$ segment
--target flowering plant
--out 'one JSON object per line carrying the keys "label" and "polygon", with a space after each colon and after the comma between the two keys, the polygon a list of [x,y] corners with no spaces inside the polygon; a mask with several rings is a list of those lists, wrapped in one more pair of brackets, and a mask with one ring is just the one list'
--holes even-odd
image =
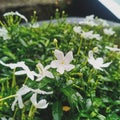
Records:
{"label": "flowering plant", "polygon": [[[3,120],[83,120],[87,119],[92,120],[98,119],[99,120],[110,120],[119,119],[120,109],[120,73],[119,75],[120,67],[120,53],[119,34],[120,28],[116,26],[112,26],[106,21],[96,17],[96,18],[92,15],[87,17],[82,21],[78,23],[71,23],[73,24],[67,22],[64,13],[62,13],[62,19],[59,18],[59,12],[56,12],[56,22],[54,23],[51,21],[47,23],[42,23],[42,26],[37,22],[37,18],[35,12],[29,24],[26,17],[17,12],[4,13],[5,21],[1,22],[0,35],[0,92],[0,119]],[[23,25],[20,24],[23,19],[27,24]]]}

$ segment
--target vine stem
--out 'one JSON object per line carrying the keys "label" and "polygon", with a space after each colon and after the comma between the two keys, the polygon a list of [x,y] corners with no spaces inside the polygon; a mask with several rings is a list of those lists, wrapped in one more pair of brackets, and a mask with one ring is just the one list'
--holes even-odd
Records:
{"label": "vine stem", "polygon": [[11,95],[4,98],[0,99],[0,102],[7,99],[12,98],[16,96],[16,93],[15,95]]}

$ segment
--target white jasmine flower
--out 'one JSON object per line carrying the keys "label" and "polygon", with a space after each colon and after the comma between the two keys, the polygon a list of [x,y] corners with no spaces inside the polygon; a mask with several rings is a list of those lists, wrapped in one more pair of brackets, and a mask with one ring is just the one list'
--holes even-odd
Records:
{"label": "white jasmine flower", "polygon": [[93,52],[91,51],[89,51],[89,56],[88,60],[89,64],[90,64],[96,69],[98,69],[102,71],[104,70],[101,68],[107,67],[113,62],[109,62],[104,64],[103,62],[103,58],[99,58],[95,59],[93,56]]}
{"label": "white jasmine flower", "polygon": [[13,112],[14,110],[14,108],[18,101],[18,105],[21,110],[24,106],[22,98],[22,96],[30,92],[33,92],[35,94],[44,94],[42,95],[47,94],[48,95],[54,93],[51,91],[52,92],[48,92],[38,89],[33,89],[25,85],[23,85],[17,92],[15,96],[15,100],[14,101],[11,108],[12,108]]}
{"label": "white jasmine flower", "polygon": [[24,85],[17,91],[16,96],[11,108],[12,108],[12,111],[14,111],[14,108],[18,101],[19,108],[22,109],[24,106],[22,99],[22,96],[28,93],[29,91],[30,93],[30,89],[25,85]]}
{"label": "white jasmine flower", "polygon": [[29,67],[28,69],[28,65],[27,67],[23,61],[21,62],[14,63],[6,64],[1,61],[0,60],[0,64],[5,65],[3,66],[11,67],[9,68],[14,69],[18,67],[22,68],[24,70],[22,70],[15,72],[15,75],[20,75],[27,74],[28,78],[31,78],[29,79],[34,80],[34,76],[35,76],[39,75],[33,71],[30,71]]}
{"label": "white jasmine flower", "polygon": [[10,39],[10,37],[6,28],[2,27],[1,29],[0,27],[0,37],[3,37],[4,40]]}
{"label": "white jasmine flower", "polygon": [[45,77],[54,78],[53,74],[49,71],[48,70],[50,67],[50,65],[48,65],[44,68],[42,64],[40,62],[39,64],[38,62],[37,67],[39,71],[39,74],[36,76],[38,77],[36,81],[40,81],[41,80]]}
{"label": "white jasmine flower", "polygon": [[107,29],[106,27],[104,30],[103,28],[104,34],[108,35],[112,36],[111,35],[115,34],[115,31],[112,30],[112,28]]}
{"label": "white jasmine flower", "polygon": [[65,70],[68,71],[72,70],[75,66],[69,63],[73,60],[73,55],[72,51],[69,51],[66,55],[65,57],[63,53],[63,52],[59,50],[55,50],[54,53],[54,54],[57,59],[58,60],[53,60],[51,63],[51,67],[53,68],[57,68],[57,72],[60,72],[58,73],[63,74]]}
{"label": "white jasmine flower", "polygon": [[97,26],[97,24],[95,22],[94,15],[89,15],[91,16],[86,16],[86,18],[82,21],[79,22],[79,24],[88,25],[94,27],[92,26]]}
{"label": "white jasmine flower", "polygon": [[120,52],[120,49],[116,47],[119,47],[116,45],[113,47],[106,46],[106,48],[110,50],[111,51],[116,52]]}
{"label": "white jasmine flower", "polygon": [[94,34],[93,31],[84,32],[84,30],[81,34],[81,36],[85,39],[92,39],[101,40],[103,38],[98,34]]}
{"label": "white jasmine flower", "polygon": [[73,31],[79,34],[81,34],[82,30],[80,26],[75,26],[73,29]]}
{"label": "white jasmine flower", "polygon": [[103,26],[104,27],[109,27],[109,25],[107,21],[99,18],[97,22],[98,22],[98,24]]}
{"label": "white jasmine flower", "polygon": [[44,99],[43,99],[38,102],[37,101],[37,93],[34,93],[30,99],[32,103],[35,107],[36,108],[44,109],[47,108],[48,104],[46,100]]}
{"label": "white jasmine flower", "polygon": [[14,15],[18,16],[23,19],[27,22],[28,22],[27,18],[23,15],[16,11],[17,12],[10,11],[12,12],[8,12],[3,15],[4,16],[14,16]]}

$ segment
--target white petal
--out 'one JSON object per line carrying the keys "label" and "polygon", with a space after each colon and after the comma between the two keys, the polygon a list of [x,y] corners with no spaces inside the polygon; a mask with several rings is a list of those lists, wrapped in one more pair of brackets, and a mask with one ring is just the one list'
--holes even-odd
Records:
{"label": "white petal", "polygon": [[47,71],[45,71],[45,76],[49,77],[50,78],[54,78],[53,74],[51,72]]}
{"label": "white petal", "polygon": [[28,78],[31,78],[29,79],[34,80],[34,73],[33,75],[31,71],[30,71],[28,72],[27,73]]}
{"label": "white petal", "polygon": [[48,104],[46,100],[44,99],[43,99],[39,101],[36,107],[42,109],[43,109],[47,108]]}
{"label": "white petal", "polygon": [[17,100],[17,96],[14,101],[14,103],[13,101],[11,108],[13,112],[14,110],[14,109],[18,99]]}
{"label": "white petal", "polygon": [[31,89],[32,92],[39,94],[53,94],[52,90],[51,92],[48,92],[38,89]]}
{"label": "white petal", "polygon": [[73,70],[71,69],[75,68],[75,66],[71,64],[67,65],[65,65],[65,70],[68,71]]}
{"label": "white petal", "polygon": [[43,69],[47,70],[52,66],[50,65],[48,65]]}
{"label": "white petal", "polygon": [[102,65],[103,63],[103,58],[97,58],[96,61],[97,64]]}
{"label": "white petal", "polygon": [[28,21],[26,17],[25,16],[21,14],[16,11],[15,14],[17,15],[23,19],[27,22]]}
{"label": "white petal", "polygon": [[17,95],[22,95],[20,96],[27,94],[29,91],[30,93],[30,88],[25,85],[24,85],[17,91]]}
{"label": "white petal", "polygon": [[22,99],[22,97],[20,96],[18,96],[18,104],[20,109],[22,109],[24,106]]}
{"label": "white petal", "polygon": [[44,70],[44,68],[42,64],[40,63],[39,63],[36,65],[40,73],[42,73]]}
{"label": "white petal", "polygon": [[70,51],[66,54],[65,59],[65,63],[70,63],[73,59],[73,53],[74,52]]}
{"label": "white petal", "polygon": [[58,72],[61,74],[65,73],[64,72],[64,66],[60,65],[62,66],[58,66],[57,71]]}
{"label": "white petal", "polygon": [[35,80],[37,81],[41,81],[45,76],[46,75],[39,75],[37,79]]}
{"label": "white petal", "polygon": [[102,67],[107,67],[113,62],[109,62],[104,64],[103,63]]}
{"label": "white petal", "polygon": [[30,99],[33,105],[36,107],[37,103],[37,99],[36,101],[37,97],[37,93],[34,93]]}
{"label": "white petal", "polygon": [[26,74],[26,71],[25,70],[21,70],[16,72],[15,71],[15,75],[21,75]]}
{"label": "white petal", "polygon": [[63,52],[59,50],[55,50],[54,53],[55,57],[59,60],[61,60],[65,57],[64,56]]}
{"label": "white petal", "polygon": [[13,15],[11,16],[16,15],[20,17],[26,21],[27,22],[28,21],[26,17],[16,11],[17,12],[10,11],[12,12],[8,12],[3,15],[4,16],[6,16]]}
{"label": "white petal", "polygon": [[51,62],[50,66],[53,68],[57,68],[61,61],[62,60],[55,60]]}

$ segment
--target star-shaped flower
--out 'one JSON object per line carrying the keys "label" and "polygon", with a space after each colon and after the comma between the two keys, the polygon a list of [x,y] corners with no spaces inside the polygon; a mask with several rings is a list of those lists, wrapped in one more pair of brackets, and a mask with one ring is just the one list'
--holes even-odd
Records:
{"label": "star-shaped flower", "polygon": [[105,67],[107,67],[113,62],[109,62],[104,64],[103,62],[103,58],[99,58],[95,59],[93,56],[93,52],[91,51],[89,51],[89,56],[88,60],[89,64],[91,64],[95,69],[99,69],[99,70],[103,71],[104,66]]}
{"label": "star-shaped flower", "polygon": [[54,53],[54,54],[57,59],[58,60],[53,60],[51,63],[51,67],[53,68],[57,68],[57,72],[60,72],[58,73],[63,74],[65,70],[68,71],[72,70],[75,66],[69,63],[73,60],[73,55],[72,51],[69,51],[66,55],[65,57],[63,53],[63,52],[59,50],[55,50]]}
{"label": "star-shaped flower", "polygon": [[36,76],[38,77],[36,81],[40,81],[41,80],[45,77],[54,78],[53,74],[49,71],[48,70],[50,67],[50,65],[48,65],[44,68],[42,64],[40,62],[39,64],[38,62],[37,67],[39,71],[39,74]]}

